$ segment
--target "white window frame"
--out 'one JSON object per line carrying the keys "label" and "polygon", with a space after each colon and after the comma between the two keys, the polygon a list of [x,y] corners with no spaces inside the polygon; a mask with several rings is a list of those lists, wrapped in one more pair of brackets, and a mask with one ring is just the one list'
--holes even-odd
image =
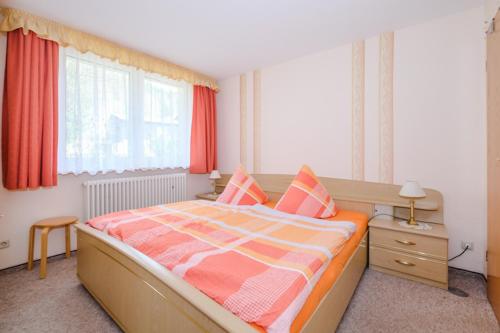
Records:
{"label": "white window frame", "polygon": [[[138,170],[144,170],[174,168],[182,168],[187,169],[189,166],[192,105],[193,90],[192,85],[182,81],[173,80],[155,73],[144,72],[143,70],[120,64],[116,61],[105,59],[89,52],[84,54],[72,48],[60,48],[59,57],[59,129],[66,128],[66,57],[72,57],[80,60],[103,64],[107,67],[127,72],[130,78],[129,87],[129,104],[131,121],[133,125],[130,130],[134,133],[129,133],[129,138],[133,138],[128,153],[132,155],[130,158],[144,162],[144,156],[142,156],[144,148],[144,141],[143,130],[137,130],[141,127],[144,127],[145,122],[144,115],[144,85],[145,79],[153,80],[162,83],[178,87],[182,89],[186,89],[185,99],[186,112],[179,114],[180,120],[180,125],[185,127],[180,129],[186,133],[186,137],[184,147],[187,157],[186,161],[180,165],[147,167],[143,166],[120,169],[115,170],[111,169],[102,170],[58,171],[59,174],[64,174],[71,173],[78,174],[86,172],[93,174],[97,173],[118,172]],[[66,159],[66,132],[59,131],[58,157]]]}

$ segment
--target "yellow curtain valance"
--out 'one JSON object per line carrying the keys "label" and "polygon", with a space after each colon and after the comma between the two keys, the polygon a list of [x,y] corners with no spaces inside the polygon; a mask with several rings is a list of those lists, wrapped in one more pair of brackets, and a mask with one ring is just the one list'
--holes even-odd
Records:
{"label": "yellow curtain valance", "polygon": [[64,47],[70,46],[83,53],[90,51],[95,54],[112,60],[116,60],[121,64],[135,67],[145,71],[159,74],[175,80],[182,80],[195,85],[199,85],[208,87],[214,90],[218,90],[215,80],[205,75],[193,71],[183,67],[138,51],[133,50],[90,34],[79,31],[44,18],[36,16],[20,10],[11,8],[1,8],[3,19],[0,25],[0,31],[5,32],[12,31],[21,28],[26,35],[30,29],[42,38],[54,41]]}

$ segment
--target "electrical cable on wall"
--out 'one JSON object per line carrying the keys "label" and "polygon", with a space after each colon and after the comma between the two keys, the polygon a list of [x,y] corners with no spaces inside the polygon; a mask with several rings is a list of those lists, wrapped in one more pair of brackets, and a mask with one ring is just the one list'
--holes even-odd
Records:
{"label": "electrical cable on wall", "polygon": [[459,257],[465,253],[469,248],[469,245],[467,245],[461,253],[447,260],[449,261],[453,260]]}

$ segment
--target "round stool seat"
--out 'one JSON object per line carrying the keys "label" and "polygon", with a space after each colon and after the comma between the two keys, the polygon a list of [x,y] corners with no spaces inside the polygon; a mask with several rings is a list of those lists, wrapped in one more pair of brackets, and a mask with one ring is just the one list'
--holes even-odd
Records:
{"label": "round stool seat", "polygon": [[34,223],[34,226],[41,228],[45,227],[54,228],[66,226],[66,225],[76,223],[79,219],[75,216],[59,216],[61,217],[56,217],[39,220],[38,222]]}

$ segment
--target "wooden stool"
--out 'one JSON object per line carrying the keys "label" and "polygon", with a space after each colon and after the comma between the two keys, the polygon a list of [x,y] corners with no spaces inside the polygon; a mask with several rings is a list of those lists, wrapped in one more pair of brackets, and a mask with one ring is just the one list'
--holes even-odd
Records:
{"label": "wooden stool", "polygon": [[34,247],[35,237],[35,230],[38,228],[42,229],[41,234],[41,247],[40,270],[39,275],[41,279],[46,277],[47,254],[48,240],[48,234],[52,229],[65,227],[66,251],[66,258],[70,257],[70,225],[77,222],[78,218],[74,216],[60,216],[62,217],[57,217],[41,220],[32,225],[30,229],[29,241],[28,270],[32,270],[33,266]]}

